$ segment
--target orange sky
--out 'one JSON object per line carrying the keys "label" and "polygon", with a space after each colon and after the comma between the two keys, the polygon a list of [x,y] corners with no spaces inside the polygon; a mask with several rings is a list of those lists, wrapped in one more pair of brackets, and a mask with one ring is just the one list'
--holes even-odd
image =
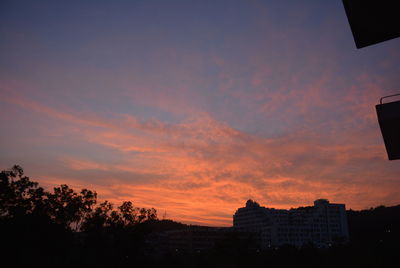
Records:
{"label": "orange sky", "polygon": [[325,198],[353,209],[399,204],[400,166],[398,161],[388,161],[377,121],[374,107],[381,96],[393,94],[400,83],[400,45],[397,39],[360,50],[356,49],[341,3],[287,3],[256,1],[222,1],[217,4],[205,1],[195,4],[184,4],[173,1],[169,4],[121,3],[115,5],[101,1],[96,5],[80,4],[76,6],[36,5],[6,4],[0,19],[0,33],[6,41],[0,42],[0,124],[5,126],[0,134],[0,167],[6,169],[17,163],[23,167],[27,175],[48,189],[65,183],[77,190],[87,188],[97,191],[100,199],[108,199],[116,204],[129,199],[137,206],[157,208],[159,216],[187,223],[217,226],[231,226],[233,213],[250,198],[267,207],[288,208],[309,205],[316,199]]}

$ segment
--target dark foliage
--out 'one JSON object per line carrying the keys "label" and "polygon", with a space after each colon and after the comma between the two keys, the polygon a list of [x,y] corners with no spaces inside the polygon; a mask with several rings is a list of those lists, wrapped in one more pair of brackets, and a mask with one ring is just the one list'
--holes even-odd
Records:
{"label": "dark foliage", "polygon": [[347,244],[326,249],[318,249],[310,245],[300,249],[288,246],[277,249],[261,250],[234,233],[217,243],[214,248],[204,251],[188,251],[155,253],[145,241],[155,233],[187,228],[187,225],[168,220],[158,220],[156,209],[136,208],[131,201],[127,201],[116,207],[108,201],[97,203],[97,193],[86,189],[76,192],[64,184],[49,193],[25,176],[21,167],[15,166],[11,169],[0,172],[0,256],[2,266],[7,267],[219,267],[398,267],[398,245],[400,237],[400,206],[388,207],[381,206],[367,211],[347,211],[351,242]]}
{"label": "dark foliage", "polygon": [[138,260],[143,248],[145,228],[141,227],[157,220],[157,211],[153,208],[149,209],[135,207],[131,201],[124,202],[116,208],[108,200],[97,205],[97,193],[86,189],[76,192],[65,184],[54,188],[53,192],[47,192],[36,183],[25,176],[22,168],[16,165],[9,170],[1,171],[0,176],[0,213],[1,261],[12,267],[36,266],[45,267],[89,267],[93,266],[108,267],[120,267]]}
{"label": "dark foliage", "polygon": [[349,210],[347,213],[349,228],[351,239],[354,243],[364,244],[380,244],[393,243],[400,238],[400,205],[389,207],[381,206],[367,210],[357,211]]}

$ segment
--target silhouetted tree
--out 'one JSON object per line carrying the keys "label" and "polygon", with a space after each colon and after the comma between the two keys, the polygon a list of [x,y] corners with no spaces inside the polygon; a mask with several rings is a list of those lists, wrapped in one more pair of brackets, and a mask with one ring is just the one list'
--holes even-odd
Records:
{"label": "silhouetted tree", "polygon": [[45,202],[44,198],[46,194],[42,188],[38,187],[38,183],[30,181],[29,177],[24,176],[23,168],[15,164],[10,170],[3,170],[0,174],[0,217],[11,218],[25,215],[33,212],[37,208],[42,208]]}
{"label": "silhouetted tree", "polygon": [[118,207],[120,215],[121,220],[122,220],[124,225],[127,226],[131,226],[137,223],[137,213],[138,209],[133,206],[132,202],[128,201],[124,201],[121,206]]}
{"label": "silhouetted tree", "polygon": [[158,219],[157,217],[157,213],[156,209],[152,208],[150,209],[148,209],[147,212],[147,220],[154,221],[152,220],[156,220]]}
{"label": "silhouetted tree", "polygon": [[44,189],[38,186],[37,182],[30,181],[29,177],[24,176],[23,170],[20,166],[16,165],[9,170],[5,170],[0,173],[0,217],[5,218],[11,218],[33,213],[45,215],[51,219],[54,223],[62,225],[66,228],[74,231],[87,230],[94,228],[111,227],[130,227],[148,220],[157,220],[157,213],[154,208],[148,209],[135,207],[131,201],[124,201],[116,210],[110,202],[105,201],[97,205],[97,192],[86,189],[82,189],[80,192],[76,192],[66,184],[54,188],[52,193],[44,191]]}
{"label": "silhouetted tree", "polygon": [[92,266],[103,266],[107,267],[131,265],[139,261],[143,253],[145,235],[151,231],[150,225],[140,227],[138,226],[158,219],[155,208],[148,209],[135,207],[131,201],[124,202],[116,208],[108,201],[97,204],[97,192],[86,189],[77,192],[65,184],[54,188],[52,192],[48,192],[24,175],[23,169],[17,165],[8,170],[3,170],[0,174],[0,235],[1,239],[0,248],[1,254],[8,257],[2,257],[2,264],[11,261],[12,267],[29,265],[45,267],[73,267],[85,264]]}
{"label": "silhouetted tree", "polygon": [[50,216],[56,223],[63,224],[67,228],[71,228],[74,230],[80,230],[81,225],[84,221],[85,217],[89,217],[92,212],[93,207],[96,203],[97,199],[97,193],[86,189],[83,189],[80,193],[76,193],[75,191],[64,184],[59,187],[55,187],[53,194],[49,193],[47,194],[48,200],[48,208]]}
{"label": "silhouetted tree", "polygon": [[[54,188],[52,192],[46,191],[24,174],[23,168],[15,164],[11,169],[0,172],[0,245],[1,265],[5,267],[154,267],[173,265],[180,267],[263,267],[267,264],[272,267],[398,267],[398,242],[400,238],[400,206],[386,207],[382,206],[372,209],[360,211],[347,211],[351,243],[323,249],[310,246],[302,248],[287,247],[263,249],[254,246],[252,236],[234,233],[218,241],[213,250],[189,253],[182,251],[164,254],[157,253],[157,242],[162,241],[163,234],[158,233],[170,230],[187,228],[187,225],[167,220],[157,220],[157,210],[137,207],[130,201],[125,201],[118,207],[107,201],[97,203],[97,192],[86,189],[76,192],[65,184]],[[148,244],[151,237],[159,238]]]}
{"label": "silhouetted tree", "polygon": [[111,226],[112,223],[111,218],[111,213],[113,210],[113,205],[109,202],[106,200],[94,208],[92,212],[85,217],[85,221],[82,224],[82,230],[85,231],[100,230],[98,229],[105,228]]}

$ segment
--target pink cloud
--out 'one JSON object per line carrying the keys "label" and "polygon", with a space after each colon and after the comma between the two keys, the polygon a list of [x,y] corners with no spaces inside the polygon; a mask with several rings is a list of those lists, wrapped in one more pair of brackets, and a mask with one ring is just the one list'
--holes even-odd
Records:
{"label": "pink cloud", "polygon": [[[79,172],[92,171],[91,176],[102,175],[102,180],[91,179],[90,183],[81,178],[77,179],[74,172],[67,176],[62,174],[54,178],[45,174],[38,177],[39,182],[47,186],[65,183],[78,188],[92,188],[98,192],[100,198],[119,203],[125,200],[133,200],[137,205],[158,208],[160,215],[166,210],[168,217],[185,222],[227,226],[231,224],[231,214],[249,198],[253,198],[266,205],[279,208],[285,208],[311,204],[313,200],[322,197],[329,198],[336,202],[342,202],[353,208],[364,208],[371,205],[371,201],[390,204],[398,200],[393,194],[400,184],[390,175],[386,175],[382,183],[377,183],[376,179],[387,167],[382,146],[373,144],[352,135],[331,144],[309,129],[302,129],[277,138],[267,138],[255,136],[232,128],[225,122],[220,122],[206,113],[200,113],[196,116],[175,124],[167,123],[157,120],[144,120],[128,115],[118,115],[110,119],[91,114],[76,114],[58,110],[18,96],[6,96],[3,100],[21,107],[30,112],[34,112],[63,122],[66,132],[71,126],[77,126],[82,141],[111,149],[123,160],[116,162],[107,162],[61,154],[59,158],[65,170]],[[376,162],[373,172],[365,167],[365,163]],[[133,179],[122,178],[120,172],[130,173]],[[146,181],[134,179],[140,175],[146,175]],[[362,99],[359,109],[365,109]],[[358,167],[356,171],[351,170]]]}

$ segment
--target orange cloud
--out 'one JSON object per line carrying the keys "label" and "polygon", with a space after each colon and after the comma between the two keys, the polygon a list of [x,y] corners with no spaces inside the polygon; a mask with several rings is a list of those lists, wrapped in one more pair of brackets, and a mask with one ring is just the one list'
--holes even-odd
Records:
{"label": "orange cloud", "polygon": [[[60,174],[54,177],[39,173],[37,179],[47,187],[65,183],[75,188],[91,188],[97,191],[101,199],[107,199],[117,204],[125,200],[132,200],[137,206],[154,207],[158,209],[160,217],[166,211],[169,218],[190,223],[229,226],[232,220],[232,215],[248,198],[252,198],[267,206],[285,208],[311,204],[314,199],[325,197],[334,202],[342,202],[353,208],[364,208],[376,204],[376,200],[382,203],[390,204],[398,200],[394,194],[400,185],[393,175],[384,173],[387,168],[384,151],[381,145],[369,144],[355,136],[348,136],[329,143],[310,129],[300,129],[289,134],[274,138],[260,137],[234,129],[224,122],[220,122],[205,112],[176,124],[166,123],[154,119],[144,120],[128,115],[118,115],[110,119],[91,115],[67,113],[17,96],[8,96],[5,100],[31,111],[62,121],[68,131],[67,125],[78,125],[81,139],[94,145],[111,149],[112,154],[118,155],[120,160],[111,162],[61,154],[59,159],[65,172],[70,175]],[[365,169],[366,163],[375,163],[373,171]],[[76,176],[90,171],[88,178]]]}

